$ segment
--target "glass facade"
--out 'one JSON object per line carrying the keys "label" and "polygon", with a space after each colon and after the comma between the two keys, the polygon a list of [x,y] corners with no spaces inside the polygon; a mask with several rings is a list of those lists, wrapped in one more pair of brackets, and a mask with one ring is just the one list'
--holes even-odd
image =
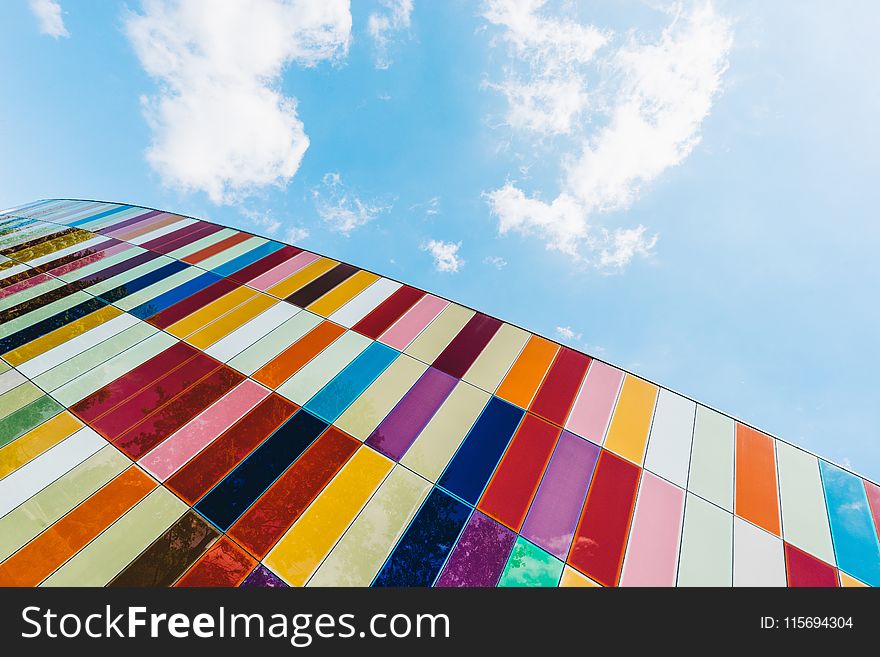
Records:
{"label": "glass facade", "polygon": [[88,201],[47,200],[8,210],[0,222],[0,585],[237,586],[841,586],[880,585],[880,487],[820,458],[627,372],[497,319],[390,279],[292,246],[207,222],[141,207]]}

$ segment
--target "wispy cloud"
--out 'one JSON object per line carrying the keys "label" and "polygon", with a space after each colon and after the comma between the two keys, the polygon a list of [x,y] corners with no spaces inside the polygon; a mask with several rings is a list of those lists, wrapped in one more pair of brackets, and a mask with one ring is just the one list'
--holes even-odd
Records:
{"label": "wispy cloud", "polygon": [[320,186],[312,189],[312,195],[318,215],[333,231],[349,236],[353,230],[370,222],[378,215],[391,209],[392,205],[375,201],[364,200],[348,188],[343,182],[340,174],[336,172],[331,172],[324,175]]}
{"label": "wispy cloud", "polygon": [[225,0],[221,3],[210,0],[145,0],[142,14],[131,13],[126,16],[125,29],[144,70],[160,84],[156,95],[141,97],[144,112],[154,137],[146,158],[167,185],[187,191],[204,191],[214,203],[232,203],[262,187],[286,184],[295,174],[310,143],[298,114],[296,98],[285,96],[279,89],[281,73],[290,62],[307,67],[346,56],[351,36],[351,17],[348,0]]}
{"label": "wispy cloud", "polygon": [[[516,181],[508,180],[503,186],[484,194],[502,234],[513,232],[541,239],[547,247],[607,270],[622,270],[636,255],[648,255],[658,240],[643,226],[607,229],[597,225],[596,216],[627,209],[637,200],[643,187],[686,159],[699,142],[701,126],[721,88],[732,42],[731,22],[718,14],[709,0],[675,4],[668,9],[670,23],[653,38],[634,30],[619,38],[611,32],[575,22],[573,18],[550,18],[539,14],[547,0],[491,0],[484,17],[503,30],[502,35],[511,48],[514,64],[525,64],[526,75],[497,85],[508,98],[508,124],[527,133],[565,135],[568,145],[558,160],[562,175],[558,195],[546,201],[539,192],[527,193]],[[594,59],[599,76],[591,86],[588,64]],[[602,89],[603,97],[593,103],[590,89]],[[512,94],[509,88],[526,89]]]}
{"label": "wispy cloud", "polygon": [[242,215],[248,219],[250,223],[259,228],[266,234],[270,235],[274,235],[282,225],[281,221],[273,217],[271,211],[260,212],[252,210],[243,207],[240,211]]}
{"label": "wispy cloud", "polygon": [[71,36],[64,23],[62,8],[57,0],[29,0],[28,4],[32,12],[38,20],[40,32],[54,38],[67,37]]}
{"label": "wispy cloud", "polygon": [[489,265],[493,266],[497,269],[500,270],[506,267],[508,263],[503,257],[497,256],[488,256],[483,259],[483,263]]}
{"label": "wispy cloud", "polygon": [[413,0],[380,0],[382,10],[370,14],[368,18],[368,32],[374,43],[374,58],[376,69],[388,69],[393,62],[389,52],[391,39],[393,35],[409,29],[413,7]]}
{"label": "wispy cloud", "polygon": [[296,244],[300,243],[309,237],[310,233],[307,228],[294,226],[287,229],[285,233],[285,238],[288,243],[296,245]]}
{"label": "wispy cloud", "polygon": [[439,196],[435,196],[422,203],[417,203],[408,207],[410,211],[422,210],[423,208],[425,216],[430,217],[437,215],[441,212],[441,200]]}
{"label": "wispy cloud", "polygon": [[464,266],[465,262],[458,254],[463,242],[452,243],[433,239],[422,244],[420,249],[427,252],[432,256],[434,263],[434,268],[439,272],[444,272],[453,273],[457,272]]}
{"label": "wispy cloud", "polygon": [[569,326],[557,326],[555,330],[557,338],[562,341],[568,342],[568,343],[580,341],[582,336],[581,332],[576,332]]}

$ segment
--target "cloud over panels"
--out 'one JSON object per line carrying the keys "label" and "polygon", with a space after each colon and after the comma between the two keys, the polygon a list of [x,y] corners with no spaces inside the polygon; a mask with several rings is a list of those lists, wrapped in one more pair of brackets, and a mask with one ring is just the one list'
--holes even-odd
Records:
{"label": "cloud over panels", "polygon": [[291,64],[308,67],[346,57],[351,39],[351,16],[348,0],[223,0],[144,0],[141,13],[129,13],[125,20],[125,30],[144,70],[157,81],[157,93],[142,97],[143,110],[152,132],[152,142],[145,156],[167,185],[186,191],[204,191],[215,204],[232,203],[266,186],[284,186],[297,171],[310,142],[298,114],[296,99],[280,92],[282,69]]}
{"label": "cloud over panels", "polygon": [[506,80],[493,86],[503,92],[507,101],[507,122],[512,129],[541,138],[551,135],[564,138],[565,146],[559,156],[560,184],[555,197],[547,199],[537,192],[528,193],[514,180],[484,194],[501,235],[512,232],[541,239],[547,247],[607,270],[621,270],[637,255],[648,255],[658,239],[643,227],[605,229],[596,221],[597,216],[627,209],[638,199],[643,187],[686,159],[700,140],[700,128],[720,90],[732,42],[731,22],[717,13],[709,0],[674,5],[668,9],[669,22],[659,34],[647,35],[635,30],[619,36],[569,17],[549,16],[545,10],[546,0],[490,0],[483,17],[500,30],[512,61]]}

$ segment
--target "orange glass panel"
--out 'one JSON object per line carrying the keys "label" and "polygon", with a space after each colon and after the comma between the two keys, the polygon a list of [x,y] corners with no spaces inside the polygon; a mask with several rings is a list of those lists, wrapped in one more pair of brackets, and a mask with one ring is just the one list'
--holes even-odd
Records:
{"label": "orange glass panel", "polygon": [[736,424],[736,475],[735,508],[736,514],[778,536],[780,535],[780,526],[775,455],[773,438],[741,424]]}
{"label": "orange glass panel", "polygon": [[558,349],[558,345],[538,336],[533,335],[529,340],[497,390],[496,395],[524,409],[528,407],[555,356]]}

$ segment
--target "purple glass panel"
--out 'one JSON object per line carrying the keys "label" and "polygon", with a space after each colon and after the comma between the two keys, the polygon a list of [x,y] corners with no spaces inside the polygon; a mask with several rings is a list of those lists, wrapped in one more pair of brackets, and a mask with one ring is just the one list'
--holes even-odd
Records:
{"label": "purple glass panel", "polygon": [[457,380],[433,368],[429,367],[389,414],[369,436],[365,443],[397,462],[402,457],[439,408],[456,385]]}
{"label": "purple glass panel", "polygon": [[565,430],[560,437],[520,533],[561,560],[566,558],[578,521],[600,451],[599,447]]}
{"label": "purple glass panel", "polygon": [[288,585],[262,564],[258,564],[257,566],[239,586],[247,588],[251,587],[256,588],[286,588]]}
{"label": "purple glass panel", "polygon": [[467,523],[444,568],[435,585],[439,587],[493,587],[497,584],[516,539],[516,533],[476,510]]}
{"label": "purple glass panel", "polygon": [[158,210],[153,210],[132,217],[126,220],[100,228],[99,230],[93,232],[105,234],[128,227],[132,225],[152,218],[164,213]]}

